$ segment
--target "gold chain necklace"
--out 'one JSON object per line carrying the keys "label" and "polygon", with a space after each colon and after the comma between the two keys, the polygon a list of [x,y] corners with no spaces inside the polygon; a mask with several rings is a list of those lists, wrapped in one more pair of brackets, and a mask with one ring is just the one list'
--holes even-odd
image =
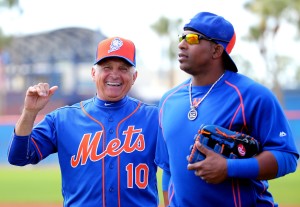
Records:
{"label": "gold chain necklace", "polygon": [[192,102],[192,80],[190,81],[189,88],[189,93],[190,105],[190,109],[188,113],[188,119],[192,121],[196,119],[198,115],[197,108],[207,96],[218,82],[219,82],[224,75],[226,73],[223,73],[219,78],[219,79],[215,81],[211,87],[210,87],[208,91],[198,103],[198,104],[194,106]]}

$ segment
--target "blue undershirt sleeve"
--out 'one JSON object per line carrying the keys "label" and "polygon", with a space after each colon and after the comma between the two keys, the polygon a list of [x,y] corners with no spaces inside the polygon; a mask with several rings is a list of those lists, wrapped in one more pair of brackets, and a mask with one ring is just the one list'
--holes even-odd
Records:
{"label": "blue undershirt sleeve", "polygon": [[273,154],[277,161],[278,167],[277,178],[285,175],[289,173],[291,173],[295,171],[297,167],[297,159],[298,159],[296,155],[292,153],[285,152],[279,151],[269,151]]}
{"label": "blue undershirt sleeve", "polygon": [[10,145],[8,151],[8,162],[13,165],[19,166],[23,166],[29,164],[35,164],[39,162],[39,159],[35,152],[34,148],[31,146],[30,141],[30,135],[26,136],[18,136],[14,134]]}

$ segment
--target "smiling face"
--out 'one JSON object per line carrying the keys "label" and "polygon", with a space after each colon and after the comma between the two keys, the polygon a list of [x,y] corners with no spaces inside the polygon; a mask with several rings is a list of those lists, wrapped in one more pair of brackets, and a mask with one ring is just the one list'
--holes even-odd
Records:
{"label": "smiling face", "polygon": [[101,100],[108,101],[116,101],[120,100],[125,96],[126,96],[129,91],[134,83],[137,77],[137,72],[134,67],[130,65],[127,61],[117,57],[115,58],[107,58],[102,61],[93,67],[91,72],[92,78],[96,85],[97,89],[97,95]]}

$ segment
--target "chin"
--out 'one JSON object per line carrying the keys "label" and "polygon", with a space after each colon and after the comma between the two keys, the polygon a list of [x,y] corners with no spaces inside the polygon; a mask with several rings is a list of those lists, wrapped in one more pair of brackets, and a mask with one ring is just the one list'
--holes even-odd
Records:
{"label": "chin", "polygon": [[190,70],[191,69],[183,66],[180,66],[180,69],[185,72],[190,74],[189,70],[190,72]]}
{"label": "chin", "polygon": [[108,101],[115,102],[120,100],[125,96],[120,95],[116,95],[114,96],[108,96],[109,101],[108,99]]}

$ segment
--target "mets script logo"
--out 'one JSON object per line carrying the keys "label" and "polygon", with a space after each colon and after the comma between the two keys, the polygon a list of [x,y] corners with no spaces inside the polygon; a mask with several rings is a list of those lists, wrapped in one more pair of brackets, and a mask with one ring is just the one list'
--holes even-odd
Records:
{"label": "mets script logo", "polygon": [[[113,139],[107,144],[105,149],[99,154],[97,154],[97,150],[102,137],[103,131],[99,131],[95,133],[94,137],[92,139],[92,134],[84,134],[81,142],[78,149],[77,154],[72,156],[70,161],[73,168],[77,167],[79,164],[83,165],[87,163],[88,157],[92,161],[98,161],[102,159],[106,156],[118,156],[123,152],[130,153],[135,151],[135,150],[139,151],[143,151],[145,148],[145,143],[144,136],[142,133],[141,135],[142,129],[134,129],[134,126],[129,126],[126,131],[123,131],[123,135],[125,135],[124,143],[121,143],[121,140],[117,138]],[[133,142],[133,135],[137,135],[136,138]]]}

